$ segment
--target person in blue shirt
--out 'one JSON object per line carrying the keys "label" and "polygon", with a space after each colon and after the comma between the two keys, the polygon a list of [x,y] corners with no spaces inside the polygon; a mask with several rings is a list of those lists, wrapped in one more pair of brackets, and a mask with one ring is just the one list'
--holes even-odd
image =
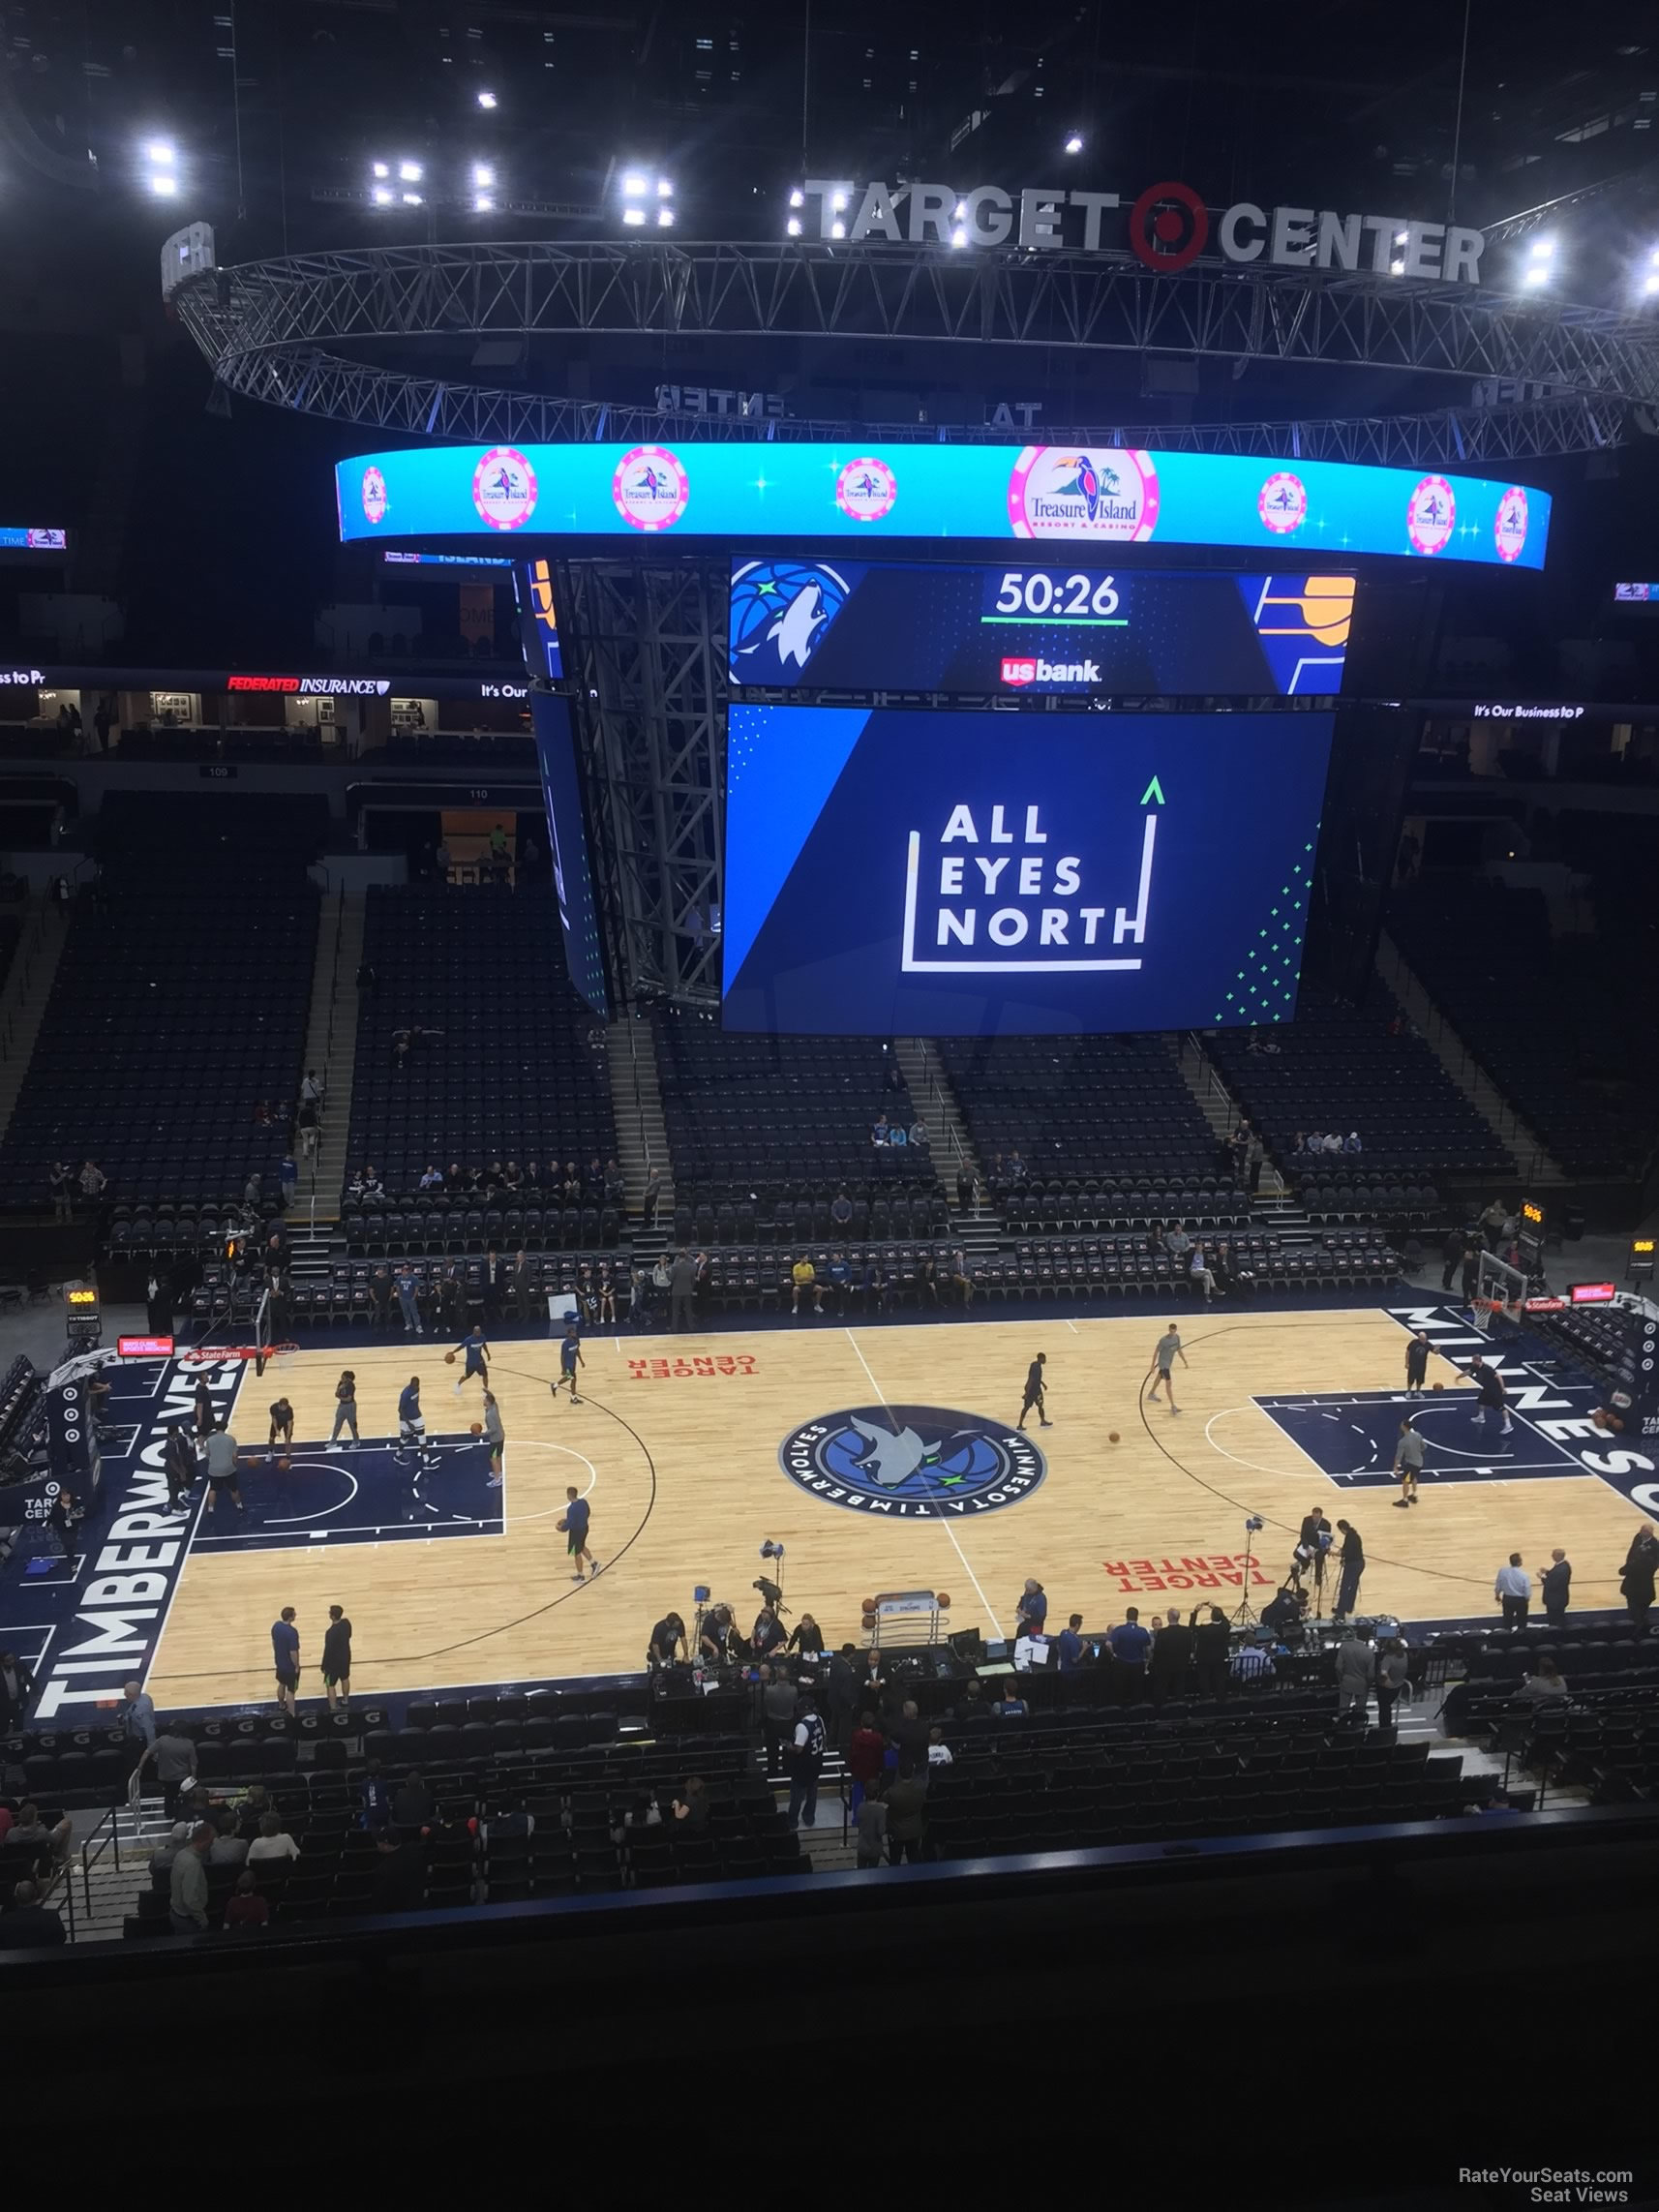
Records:
{"label": "person in blue shirt", "polygon": [[568,1383],[571,1405],[581,1404],[577,1391],[577,1368],[585,1362],[581,1349],[578,1324],[573,1320],[567,1322],[564,1336],[559,1345],[560,1374],[552,1386],[552,1394],[557,1397],[562,1385]]}
{"label": "person in blue shirt", "polygon": [[835,1251],[826,1268],[826,1287],[831,1298],[844,1310],[851,1286],[851,1270],[843,1253]]}
{"label": "person in blue shirt", "polygon": [[300,1667],[300,1638],[295,1624],[296,1609],[289,1606],[283,1609],[279,1621],[272,1625],[271,1634],[278,1705],[291,1714],[295,1712]]}
{"label": "person in blue shirt", "polygon": [[468,1335],[455,1348],[455,1351],[465,1353],[465,1365],[462,1377],[455,1383],[455,1394],[460,1395],[466,1380],[477,1374],[484,1388],[488,1389],[488,1366],[489,1350],[481,1323],[474,1323]]}
{"label": "person in blue shirt", "polygon": [[1126,1701],[1133,1699],[1145,1679],[1147,1658],[1152,1641],[1150,1633],[1140,1625],[1138,1608],[1127,1608],[1126,1621],[1110,1631],[1107,1640],[1117,1668],[1120,1692]]}
{"label": "person in blue shirt", "polygon": [[426,1426],[420,1404],[420,1380],[412,1376],[398,1400],[399,1440],[393,1455],[399,1465],[406,1465],[411,1446],[421,1467],[429,1468],[437,1465],[437,1455],[429,1446],[426,1439]]}
{"label": "person in blue shirt", "polygon": [[370,1761],[361,1788],[362,1827],[373,1833],[388,1828],[391,1822],[391,1788],[383,1776],[380,1760]]}
{"label": "person in blue shirt", "polygon": [[1046,1615],[1046,1595],[1041,1583],[1034,1578],[1027,1578],[1016,1610],[1016,1636],[1040,1636],[1043,1634]]}
{"label": "person in blue shirt", "polygon": [[575,1565],[574,1580],[585,1581],[584,1561],[591,1573],[596,1575],[600,1566],[592,1557],[588,1548],[590,1509],[587,1500],[579,1495],[574,1486],[568,1486],[566,1491],[567,1504],[558,1526],[567,1535],[567,1551]]}
{"label": "person in blue shirt", "polygon": [[1068,1624],[1056,1640],[1060,1673],[1081,1671],[1085,1647],[1081,1635],[1082,1616],[1075,1613],[1069,1617]]}
{"label": "person in blue shirt", "polygon": [[417,1306],[417,1283],[412,1267],[406,1261],[399,1269],[395,1279],[395,1287],[407,1332],[422,1336],[424,1332]]}

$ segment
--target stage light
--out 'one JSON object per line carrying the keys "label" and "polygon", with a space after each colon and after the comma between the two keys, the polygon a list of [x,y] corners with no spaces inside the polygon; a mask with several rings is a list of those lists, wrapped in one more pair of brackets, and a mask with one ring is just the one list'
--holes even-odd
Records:
{"label": "stage light", "polygon": [[964,248],[967,244],[967,234],[964,227],[958,226],[952,230],[950,242],[953,248]]}
{"label": "stage light", "polygon": [[406,160],[399,164],[399,178],[406,183],[417,183],[421,181],[424,173],[422,164]]}
{"label": "stage light", "polygon": [[406,192],[402,196],[402,201],[404,205],[412,207],[424,204],[423,197],[419,193]]}
{"label": "stage light", "polygon": [[175,175],[162,171],[152,173],[148,180],[150,189],[153,194],[162,197],[176,197],[178,190],[178,180]]}
{"label": "stage light", "polygon": [[843,222],[837,220],[831,224],[831,237],[838,240],[846,238],[846,227]]}
{"label": "stage light", "polygon": [[802,225],[799,218],[791,217],[788,221],[786,227],[787,235],[798,238],[802,232]]}
{"label": "stage light", "polygon": [[656,181],[655,192],[659,199],[669,198],[673,197],[675,188],[672,180],[660,177]]}
{"label": "stage light", "polygon": [[1555,248],[1555,241],[1552,236],[1533,239],[1529,248],[1529,258],[1534,262],[1547,261],[1553,258]]}
{"label": "stage light", "polygon": [[804,203],[804,195],[801,189],[796,188],[791,191],[789,197],[789,205],[793,208],[800,208]]}
{"label": "stage light", "polygon": [[1393,244],[1399,247],[1406,246],[1408,233],[1403,228],[1394,233]]}
{"label": "stage light", "polygon": [[1389,263],[1390,275],[1399,276],[1403,275],[1404,265],[1403,258],[1396,258]]}
{"label": "stage light", "polygon": [[656,221],[659,227],[673,227],[675,223],[675,213],[671,208],[663,207],[658,210]]}
{"label": "stage light", "polygon": [[1530,262],[1523,273],[1523,283],[1529,287],[1540,286],[1548,282],[1552,273],[1551,266],[1548,260]]}
{"label": "stage light", "polygon": [[643,197],[647,193],[648,183],[644,175],[637,172],[626,172],[621,181],[621,191],[625,197]]}
{"label": "stage light", "polygon": [[492,91],[482,90],[476,95],[479,107],[486,110],[495,110],[498,106],[498,98]]}
{"label": "stage light", "polygon": [[622,219],[625,226],[634,227],[639,227],[644,225],[646,219],[644,210],[636,207],[628,207],[623,210]]}
{"label": "stage light", "polygon": [[373,200],[375,204],[383,206],[393,204],[394,195],[388,187],[378,186],[373,190]]}
{"label": "stage light", "polygon": [[389,166],[382,162],[375,162],[372,167],[372,174],[378,179],[383,179],[389,176]]}
{"label": "stage light", "polygon": [[492,196],[484,193],[474,194],[473,204],[473,211],[478,212],[494,212],[496,203]]}
{"label": "stage light", "polygon": [[176,148],[170,140],[157,139],[146,142],[144,151],[147,159],[157,167],[171,167],[176,161]]}
{"label": "stage light", "polygon": [[1079,154],[1083,149],[1084,142],[1080,135],[1073,133],[1065,140],[1065,150],[1068,154],[1074,155]]}
{"label": "stage light", "polygon": [[486,190],[492,189],[496,183],[496,171],[493,165],[485,163],[473,163],[471,172],[472,182],[475,188]]}
{"label": "stage light", "polygon": [[831,197],[831,207],[834,212],[844,212],[848,205],[848,196],[846,192],[837,190]]}

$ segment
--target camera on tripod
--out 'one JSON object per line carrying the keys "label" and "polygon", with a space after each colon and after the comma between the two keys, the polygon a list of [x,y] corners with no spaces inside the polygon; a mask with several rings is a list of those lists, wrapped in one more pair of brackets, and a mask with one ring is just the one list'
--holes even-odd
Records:
{"label": "camera on tripod", "polygon": [[[785,1611],[781,1584],[770,1580],[764,1573],[755,1579],[752,1588],[761,1594],[764,1603],[781,1618]],[[784,1546],[768,1538],[759,1549],[762,1560],[783,1561]]]}

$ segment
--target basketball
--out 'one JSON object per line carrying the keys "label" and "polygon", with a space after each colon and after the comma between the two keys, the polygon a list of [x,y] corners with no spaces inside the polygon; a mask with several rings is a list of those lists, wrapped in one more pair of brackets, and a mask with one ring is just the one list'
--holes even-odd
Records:
{"label": "basketball", "polygon": [[1432,1386],[1433,1390],[1437,1392],[1443,1390],[1445,1386],[1443,1382],[1439,1381],[1435,1381]]}
{"label": "basketball", "polygon": [[560,1517],[556,1523],[556,1527],[559,1532],[564,1532],[567,1530],[567,1522],[564,1517]]}
{"label": "basketball", "polygon": [[480,1422],[475,1422],[470,1425],[470,1433],[475,1439],[483,1434],[483,1424]]}
{"label": "basketball", "polygon": [[277,1465],[279,1471],[288,1471],[292,1463],[287,1456],[278,1458]]}
{"label": "basketball", "polygon": [[456,1358],[456,1352],[452,1349],[445,1353],[444,1358],[445,1365],[454,1365]]}
{"label": "basketball", "polygon": [[1592,1424],[1597,1430],[1605,1432],[1611,1430],[1612,1424],[1606,1410],[1598,1408],[1592,1411],[1591,1418]]}
{"label": "basketball", "polygon": [[1110,1443],[1116,1444],[1121,1440],[1119,1432],[1113,1431],[1108,1433],[1108,1439]]}
{"label": "basketball", "polygon": [[944,1591],[938,1591],[936,1595],[936,1604],[940,1610],[948,1610],[950,1604],[950,1599],[949,1593]]}
{"label": "basketball", "polygon": [[875,1600],[871,1597],[860,1598],[860,1612],[867,1616],[875,1613]]}
{"label": "basketball", "polygon": [[873,1611],[868,1611],[862,1614],[860,1625],[863,1631],[868,1632],[874,1630],[877,1625],[877,1617]]}

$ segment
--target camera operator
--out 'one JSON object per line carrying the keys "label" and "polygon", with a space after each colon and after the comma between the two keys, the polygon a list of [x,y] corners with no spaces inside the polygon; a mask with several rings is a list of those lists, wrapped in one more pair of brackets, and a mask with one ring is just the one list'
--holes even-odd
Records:
{"label": "camera operator", "polygon": [[1308,1593],[1291,1581],[1287,1581],[1261,1613],[1261,1623],[1272,1628],[1281,1641],[1289,1647],[1300,1643],[1303,1622],[1306,1619],[1310,1602]]}
{"label": "camera operator", "polygon": [[651,1668],[668,1667],[687,1654],[687,1639],[683,1621],[677,1612],[670,1612],[654,1625],[650,1633],[648,1653],[648,1663]]}
{"label": "camera operator", "polygon": [[768,1661],[787,1643],[787,1635],[771,1604],[764,1603],[756,1618],[749,1641],[749,1657],[756,1662]]}
{"label": "camera operator", "polygon": [[743,1647],[729,1607],[722,1603],[708,1608],[704,1616],[699,1638],[699,1654],[706,1663],[718,1665],[743,1655]]}

